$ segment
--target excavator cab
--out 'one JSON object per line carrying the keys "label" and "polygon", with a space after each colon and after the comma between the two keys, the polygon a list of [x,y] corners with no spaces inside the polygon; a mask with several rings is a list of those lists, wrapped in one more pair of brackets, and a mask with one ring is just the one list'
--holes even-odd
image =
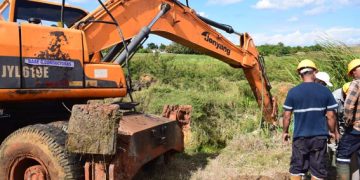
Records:
{"label": "excavator cab", "polygon": [[[0,91],[7,92],[8,96],[1,96],[0,101],[14,101],[10,92],[17,94],[20,101],[30,98],[44,99],[68,96],[72,98],[80,98],[87,97],[91,98],[103,96],[105,93],[109,97],[125,96],[126,93],[125,80],[121,67],[111,64],[89,64],[86,52],[86,40],[85,42],[83,31],[69,28],[62,28],[61,25],[57,25],[61,20],[61,13],[62,5],[49,2],[34,0],[4,0],[0,6],[0,13],[4,21],[0,21],[0,30],[2,33],[0,37],[0,77],[4,80],[0,82]],[[63,22],[66,27],[70,27],[76,22],[88,14],[81,9],[65,5]]]}
{"label": "excavator cab", "polygon": [[[21,23],[26,22],[34,24],[37,24],[53,26],[58,26],[61,21],[61,13],[62,5],[60,4],[44,1],[20,0],[5,0],[0,6],[0,13],[4,21],[17,22]],[[64,25],[67,27],[71,27],[74,23],[78,21],[88,14],[86,11],[76,7],[66,5],[64,8]]]}

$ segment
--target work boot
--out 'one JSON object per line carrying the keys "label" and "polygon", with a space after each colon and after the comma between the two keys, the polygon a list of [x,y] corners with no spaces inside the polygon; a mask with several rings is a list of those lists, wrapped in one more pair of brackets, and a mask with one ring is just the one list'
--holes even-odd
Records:
{"label": "work boot", "polygon": [[350,168],[349,164],[342,164],[338,163],[337,166],[337,179],[342,180],[350,180]]}

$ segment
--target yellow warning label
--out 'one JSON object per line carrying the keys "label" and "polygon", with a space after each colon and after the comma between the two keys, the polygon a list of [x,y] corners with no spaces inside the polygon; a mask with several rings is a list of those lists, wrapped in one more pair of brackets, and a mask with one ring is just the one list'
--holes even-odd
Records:
{"label": "yellow warning label", "polygon": [[81,81],[70,81],[69,84],[70,88],[72,85],[72,87],[76,87],[83,86],[83,82]]}

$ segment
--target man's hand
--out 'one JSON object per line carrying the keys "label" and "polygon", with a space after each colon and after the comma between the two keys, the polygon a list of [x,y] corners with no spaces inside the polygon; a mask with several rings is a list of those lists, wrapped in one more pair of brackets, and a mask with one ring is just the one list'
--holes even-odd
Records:
{"label": "man's hand", "polygon": [[333,133],[329,132],[330,140],[329,141],[334,143],[335,140],[335,143],[338,143],[340,138],[340,133],[337,131],[336,131]]}
{"label": "man's hand", "polygon": [[288,133],[283,133],[282,137],[283,143],[288,143],[288,142],[290,138],[290,137]]}
{"label": "man's hand", "polygon": [[289,133],[288,135],[288,131],[290,123],[291,115],[292,115],[292,111],[284,111],[283,118],[283,136],[282,134],[283,143],[288,143],[288,142],[290,138]]}
{"label": "man's hand", "polygon": [[335,132],[334,136],[335,135],[334,139],[335,139],[338,144],[339,141],[341,136],[338,129],[336,129]]}
{"label": "man's hand", "polygon": [[336,132],[337,127],[336,116],[334,111],[332,110],[330,110],[326,112],[327,122],[330,133],[333,134],[334,138],[336,138],[336,135],[334,134],[338,134]]}

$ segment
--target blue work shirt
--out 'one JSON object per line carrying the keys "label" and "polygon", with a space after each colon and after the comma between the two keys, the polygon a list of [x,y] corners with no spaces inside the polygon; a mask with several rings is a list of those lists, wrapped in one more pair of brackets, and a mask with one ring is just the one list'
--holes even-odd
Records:
{"label": "blue work shirt", "polygon": [[289,91],[283,107],[285,111],[293,111],[295,119],[294,122],[294,133],[293,135],[294,139],[301,137],[326,136],[329,136],[327,121],[325,116],[327,111],[333,110],[337,109],[338,105],[333,96],[330,90],[324,86],[314,82],[305,82],[293,88]]}

